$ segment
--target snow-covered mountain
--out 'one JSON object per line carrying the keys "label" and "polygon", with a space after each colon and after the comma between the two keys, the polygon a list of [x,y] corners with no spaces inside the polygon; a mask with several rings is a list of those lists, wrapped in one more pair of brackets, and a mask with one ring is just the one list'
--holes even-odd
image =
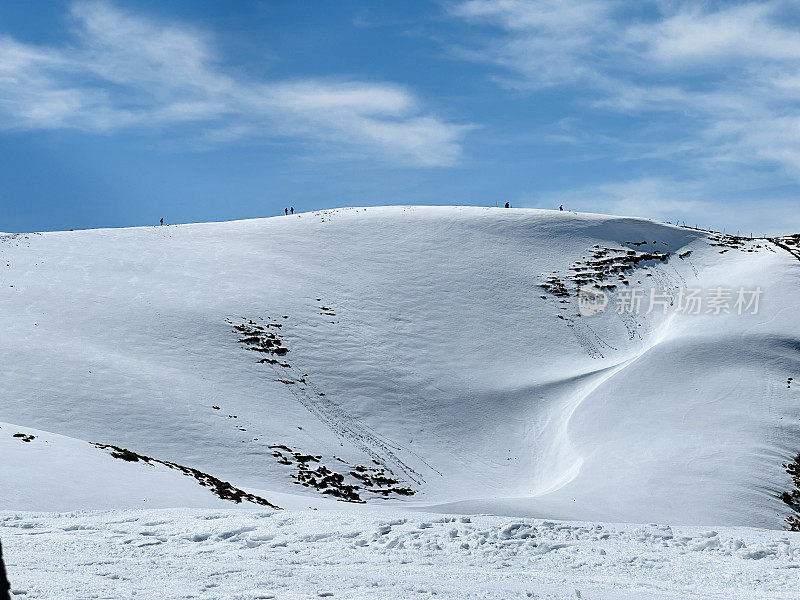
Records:
{"label": "snow-covered mountain", "polygon": [[[783,528],[793,509],[780,496],[794,487],[785,466],[800,448],[800,356],[800,255],[797,238],[747,240],[638,219],[536,210],[452,207],[345,208],[240,222],[0,236],[0,452],[0,508],[20,510],[307,505],[327,500],[391,504],[442,512],[487,513],[566,519]],[[579,310],[581,286],[605,292],[608,305],[598,315]],[[699,290],[704,302],[699,315],[680,311],[689,290]],[[758,307],[736,304],[741,291],[760,290]],[[624,304],[636,298],[642,289],[640,311]]]}

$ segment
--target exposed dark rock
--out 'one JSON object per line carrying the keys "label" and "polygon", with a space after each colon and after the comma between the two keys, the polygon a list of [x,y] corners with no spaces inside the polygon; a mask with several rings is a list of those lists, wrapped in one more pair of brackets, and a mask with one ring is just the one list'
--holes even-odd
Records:
{"label": "exposed dark rock", "polygon": [[130,450],[109,444],[92,443],[95,447],[109,451],[112,457],[131,462],[143,462],[149,464],[160,464],[171,469],[177,470],[186,475],[192,477],[201,485],[208,488],[218,497],[238,504],[245,501],[279,510],[281,508],[261,497],[244,491],[227,482],[193,468],[187,467],[171,462],[157,459],[136,453]]}

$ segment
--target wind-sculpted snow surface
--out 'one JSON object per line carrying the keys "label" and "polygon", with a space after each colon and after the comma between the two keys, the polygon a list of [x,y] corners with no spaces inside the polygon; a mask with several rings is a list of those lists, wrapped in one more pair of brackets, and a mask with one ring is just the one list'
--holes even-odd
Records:
{"label": "wind-sculpted snow surface", "polygon": [[[0,509],[57,510],[220,506],[224,501],[167,464],[183,465],[285,509],[287,496],[299,496],[307,506],[317,498],[443,511],[581,520],[785,528],[796,507],[782,499],[795,488],[785,464],[800,452],[800,388],[789,384],[800,376],[800,269],[796,237],[755,240],[676,227],[646,220],[553,211],[441,207],[346,208],[241,222],[3,236],[0,240],[0,369],[2,384]],[[681,311],[685,291],[744,290],[761,291],[759,309]],[[154,464],[120,461],[86,442],[99,442],[154,458]],[[599,310],[585,311],[586,294],[606,302]],[[633,290],[643,291],[640,306],[630,306]]]}
{"label": "wind-sculpted snow surface", "polygon": [[178,510],[128,511],[59,513],[0,513],[0,530],[15,598],[58,600],[66,598],[255,599],[345,598],[536,599],[563,600],[579,598],[596,600],[701,599],[792,600],[797,598],[800,543],[799,536],[750,529],[598,524],[477,516],[445,516],[404,512],[280,511]]}

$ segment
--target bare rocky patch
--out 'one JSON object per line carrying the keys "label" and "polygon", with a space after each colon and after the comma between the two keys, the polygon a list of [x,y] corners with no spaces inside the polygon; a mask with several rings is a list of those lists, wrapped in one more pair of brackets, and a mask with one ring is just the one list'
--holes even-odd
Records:
{"label": "bare rocky patch", "polygon": [[[596,245],[591,248],[590,255],[575,262],[570,266],[567,273],[555,271],[539,285],[551,295],[568,302],[569,298],[578,295],[580,288],[590,285],[601,290],[612,291],[618,287],[629,283],[629,273],[638,268],[646,269],[655,264],[666,262],[671,254],[660,249],[663,242],[654,249],[641,250],[629,248],[609,248]],[[638,248],[648,243],[646,240],[641,242],[625,242]],[[659,243],[653,242],[654,247]]]}
{"label": "bare rocky patch", "polygon": [[283,344],[279,331],[282,326],[280,322],[257,322],[253,320],[242,317],[242,322],[238,323],[234,323],[231,319],[226,319],[227,323],[233,326],[234,330],[242,336],[237,341],[245,346],[248,350],[263,353],[280,356],[286,355],[289,351]]}
{"label": "bare rocky patch", "polygon": [[785,517],[790,531],[800,532],[800,453],[791,461],[783,464],[784,469],[791,476],[793,487],[790,491],[784,492],[780,495],[780,499],[791,508],[794,514]]}
{"label": "bare rocky patch", "polygon": [[193,468],[143,455],[124,448],[108,444],[92,443],[94,447],[108,451],[112,457],[129,462],[142,462],[150,465],[159,464],[178,471],[187,476],[194,478],[201,486],[206,487],[219,498],[239,504],[245,501],[279,510],[281,508],[261,497],[244,491],[223,480]]}
{"label": "bare rocky patch", "polygon": [[331,496],[343,501],[357,503],[365,503],[363,495],[387,498],[394,496],[409,496],[414,494],[415,490],[402,485],[400,481],[392,476],[374,460],[374,466],[352,465],[335,455],[332,460],[327,460],[321,455],[308,454],[285,445],[271,445],[273,455],[279,464],[292,468],[291,476],[295,484],[317,490],[322,494]]}
{"label": "bare rocky patch", "polygon": [[721,248],[718,253],[723,254],[731,250],[736,250],[749,253],[758,252],[759,250],[768,246],[765,239],[757,238],[752,238],[716,232],[712,232],[709,236],[709,245]]}
{"label": "bare rocky patch", "polygon": [[800,234],[796,234],[792,235],[773,238],[769,239],[778,247],[788,252],[798,260],[800,260]]}

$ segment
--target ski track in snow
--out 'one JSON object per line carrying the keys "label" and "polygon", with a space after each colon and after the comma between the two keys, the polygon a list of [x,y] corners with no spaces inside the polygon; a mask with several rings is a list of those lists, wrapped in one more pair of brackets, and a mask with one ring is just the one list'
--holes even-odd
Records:
{"label": "ski track in snow", "polygon": [[[404,450],[378,434],[363,424],[326,395],[321,395],[318,387],[307,379],[302,390],[297,384],[287,386],[290,392],[303,406],[337,435],[359,449],[370,458],[395,476],[418,485],[424,481],[421,475],[397,456],[394,451]],[[278,366],[268,365],[280,382],[285,376]]]}
{"label": "ski track in snow", "polygon": [[119,511],[56,513],[0,513],[0,535],[3,539],[14,599],[152,598],[245,599],[336,597],[343,598],[473,598],[608,599],[711,598],[782,599],[797,598],[800,569],[800,534],[781,534],[751,529],[599,524],[478,516],[462,517],[395,512],[354,514],[336,511],[255,511],[171,509],[156,511]]}
{"label": "ski track in snow", "polygon": [[[324,398],[323,405],[332,407],[334,413],[342,415],[342,422],[349,424],[354,431],[352,441],[374,460],[376,460],[393,475],[410,483],[420,485],[425,483],[425,478],[420,472],[399,457],[396,453],[402,453],[412,457],[432,472],[440,475],[442,474],[411,449],[403,446],[380,434],[363,422],[355,418],[327,395],[323,397],[319,395],[320,390],[313,382],[309,381],[307,387],[316,393],[307,396],[308,401],[313,404]],[[331,323],[338,330],[340,339],[346,339],[353,344],[367,346],[368,342],[359,328],[359,324],[348,317],[347,304],[341,301],[319,301],[322,305],[329,304],[334,308],[320,314],[326,315],[335,310],[336,321]],[[373,348],[375,360],[372,369],[384,375],[389,381],[395,377],[384,365],[392,363],[392,357],[381,348]]]}

